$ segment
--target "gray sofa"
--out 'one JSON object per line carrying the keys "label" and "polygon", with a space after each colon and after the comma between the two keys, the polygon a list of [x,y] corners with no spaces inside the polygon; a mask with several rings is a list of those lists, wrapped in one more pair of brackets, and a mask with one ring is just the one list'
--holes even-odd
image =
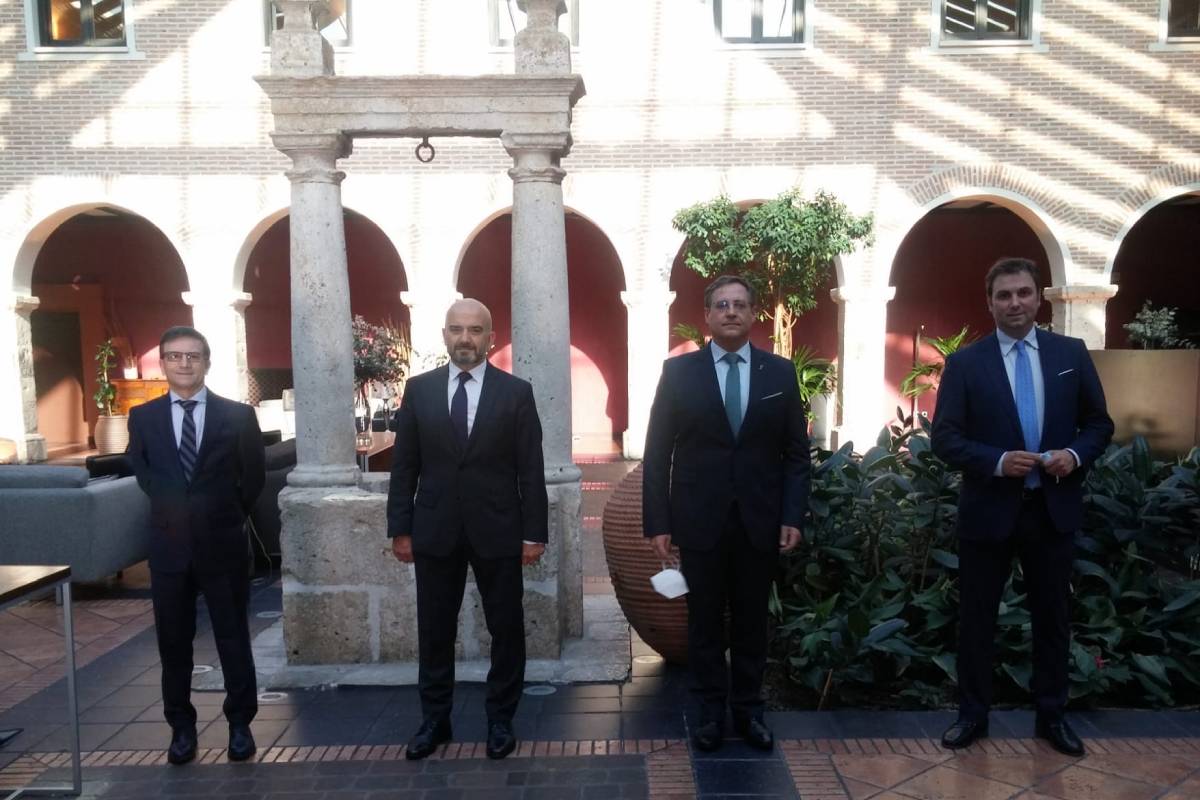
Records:
{"label": "gray sofa", "polygon": [[91,480],[85,468],[39,465],[0,465],[0,564],[66,564],[71,567],[73,580],[82,582],[99,581],[148,557],[150,540],[149,501],[132,477],[108,477]]}

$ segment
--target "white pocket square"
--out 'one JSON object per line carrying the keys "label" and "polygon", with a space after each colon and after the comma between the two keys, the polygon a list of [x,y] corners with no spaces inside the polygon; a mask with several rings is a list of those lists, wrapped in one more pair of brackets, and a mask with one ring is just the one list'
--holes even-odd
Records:
{"label": "white pocket square", "polygon": [[783,392],[776,392],[776,393],[762,397],[761,400],[772,399],[772,398],[782,396]]}
{"label": "white pocket square", "polygon": [[1058,373],[1058,376],[1062,376],[1075,371],[1073,367],[1069,369],[1065,370]]}

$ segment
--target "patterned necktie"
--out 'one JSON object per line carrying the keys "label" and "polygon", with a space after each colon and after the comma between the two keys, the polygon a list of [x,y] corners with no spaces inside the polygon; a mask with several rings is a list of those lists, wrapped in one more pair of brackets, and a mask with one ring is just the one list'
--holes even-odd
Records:
{"label": "patterned necktie", "polygon": [[197,456],[197,447],[196,426],[193,413],[198,401],[192,400],[176,400],[184,412],[181,436],[179,446],[179,455],[186,482],[190,483],[195,467]]}
{"label": "patterned necktie", "polygon": [[740,370],[738,365],[743,359],[738,353],[726,353],[721,359],[728,364],[725,388],[724,403],[727,417],[735,438],[739,432],[742,421],[741,386]]}
{"label": "patterned necktie", "polygon": [[452,426],[457,436],[460,446],[465,449],[468,438],[468,404],[465,383],[473,378],[469,372],[461,372],[456,376],[459,384],[453,396],[450,409],[450,415]]}
{"label": "patterned necktie", "polygon": [[[1015,343],[1016,355],[1015,380],[1015,398],[1026,451],[1037,453],[1040,447],[1040,425],[1038,417],[1031,362],[1027,352],[1025,341],[1020,340]],[[1039,470],[1033,469],[1025,476],[1025,486],[1033,488],[1041,485]]]}

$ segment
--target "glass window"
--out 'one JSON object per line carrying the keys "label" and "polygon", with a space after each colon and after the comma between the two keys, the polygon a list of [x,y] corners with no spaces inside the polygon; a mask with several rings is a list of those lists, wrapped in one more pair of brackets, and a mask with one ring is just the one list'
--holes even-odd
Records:
{"label": "glass window", "polygon": [[724,41],[732,43],[787,43],[802,42],[804,33],[803,0],[713,0],[714,21],[718,34]]}
{"label": "glass window", "polygon": [[945,38],[975,40],[1004,39],[1028,39],[1030,27],[1030,0],[943,0],[942,33]]}
{"label": "glass window", "polygon": [[1167,34],[1169,38],[1200,38],[1200,0],[1169,0],[1167,16]]}
{"label": "glass window", "polygon": [[[351,0],[330,0],[328,4],[329,13],[317,19],[318,27],[322,35],[335,47],[345,47],[351,45]],[[273,0],[265,0],[264,6],[265,36],[266,45],[270,46],[270,35],[272,31],[282,29],[284,16],[282,11]]]}
{"label": "glass window", "polygon": [[39,45],[47,47],[126,46],[125,7],[123,0],[38,0],[37,7],[39,35]]}
{"label": "glass window", "polygon": [[[489,0],[490,43],[494,47],[512,47],[516,32],[524,28],[526,23],[526,13],[518,8],[517,0]],[[579,46],[579,0],[567,0],[567,12],[559,17],[559,31],[569,37],[572,46]]]}

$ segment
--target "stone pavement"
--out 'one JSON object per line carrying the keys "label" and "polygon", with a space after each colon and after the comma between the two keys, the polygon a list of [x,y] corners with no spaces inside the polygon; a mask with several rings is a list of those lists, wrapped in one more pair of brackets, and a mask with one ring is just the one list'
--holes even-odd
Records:
{"label": "stone pavement", "polygon": [[[382,798],[691,798],[755,797],[856,800],[1000,800],[1005,797],[1026,800],[1195,800],[1200,797],[1200,712],[1080,712],[1071,717],[1090,750],[1084,759],[1063,758],[1032,738],[1033,720],[1029,711],[999,711],[992,716],[992,738],[953,755],[936,741],[952,712],[779,712],[766,715],[780,742],[774,753],[762,754],[733,739],[716,754],[694,753],[688,745],[685,678],[633,637],[630,679],[618,682],[528,686],[515,722],[521,743],[516,754],[494,763],[482,754],[485,725],[481,684],[460,685],[452,716],[456,740],[422,763],[403,760],[403,745],[420,720],[415,688],[370,686],[263,691],[254,730],[260,749],[253,761],[236,765],[225,760],[226,726],[220,715],[221,692],[195,692],[202,750],[195,764],[175,768],[164,763],[169,731],[163,720],[145,567],[128,571],[119,585],[79,588],[76,619],[85,798],[221,797],[236,800],[378,800]],[[0,732],[21,729],[0,751],[0,795],[31,780],[63,781],[68,761],[59,613],[52,602],[42,601],[0,613]],[[609,592],[599,538],[599,514],[606,491],[631,465],[602,464],[585,466],[585,590],[593,595]],[[251,607],[252,631],[260,634],[277,620],[281,598],[276,574],[256,579]],[[216,665],[215,649],[203,612],[196,651],[196,664]]]}

